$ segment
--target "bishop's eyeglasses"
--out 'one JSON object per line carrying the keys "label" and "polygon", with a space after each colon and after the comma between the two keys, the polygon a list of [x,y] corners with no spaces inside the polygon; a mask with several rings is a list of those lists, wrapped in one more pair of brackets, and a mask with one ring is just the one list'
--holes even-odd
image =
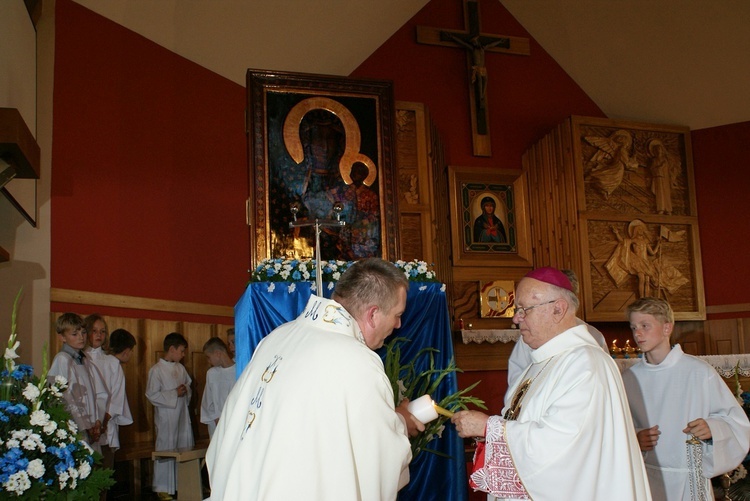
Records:
{"label": "bishop's eyeglasses", "polygon": [[535,308],[556,302],[557,299],[546,302],[526,307],[516,306],[515,309],[514,316],[518,316],[520,318],[526,318],[527,312]]}

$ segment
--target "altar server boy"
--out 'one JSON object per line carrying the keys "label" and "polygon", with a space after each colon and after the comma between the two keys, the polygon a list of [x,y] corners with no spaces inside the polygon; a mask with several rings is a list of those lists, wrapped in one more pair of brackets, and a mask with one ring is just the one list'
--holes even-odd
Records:
{"label": "altar server boy", "polygon": [[[186,340],[181,334],[174,332],[167,335],[164,340],[164,356],[149,371],[146,396],[155,408],[155,426],[156,430],[155,451],[194,447],[194,443],[188,407],[191,396],[191,385],[192,381],[184,367],[180,362],[184,356],[188,345]],[[176,464],[173,458],[154,460],[153,490],[162,501],[172,500],[176,490]]]}
{"label": "altar server boy", "polygon": [[[60,352],[56,355],[48,372],[48,382],[53,383],[57,375],[67,379],[68,387],[63,393],[66,408],[72,417],[84,439],[95,451],[102,452],[98,443],[101,434],[102,416],[98,414],[96,387],[94,381],[101,376],[96,368],[85,354],[83,350],[86,344],[86,333],[83,320],[80,316],[74,313],[64,313],[58,319],[56,325],[56,331],[63,344]],[[104,399],[108,396],[105,389]]]}
{"label": "altar server boy", "polygon": [[642,451],[653,499],[672,501],[698,499],[713,499],[710,479],[736,468],[745,457],[750,446],[750,423],[731,391],[712,366],[700,359],[684,353],[679,344],[670,345],[670,338],[674,325],[674,314],[668,302],[659,298],[644,297],[637,300],[628,307],[627,312],[634,339],[645,357],[622,374],[640,447]]}
{"label": "altar server boy", "polygon": [[103,379],[94,381],[96,387],[103,386],[108,393],[102,396],[97,390],[97,404],[99,414],[104,416],[102,422],[102,435],[99,442],[102,448],[103,466],[110,469],[114,467],[114,453],[120,447],[118,429],[118,425],[128,425],[133,422],[125,393],[125,376],[118,359],[104,351],[108,338],[108,325],[102,316],[98,314],[91,314],[84,319],[84,325],[87,332],[87,339],[89,346],[85,352],[87,356],[96,367]]}
{"label": "altar server boy", "polygon": [[204,344],[203,351],[212,367],[207,371],[206,382],[201,404],[200,421],[208,425],[209,437],[212,437],[228,395],[234,384],[236,377],[236,367],[228,351],[227,345],[218,337],[212,337]]}

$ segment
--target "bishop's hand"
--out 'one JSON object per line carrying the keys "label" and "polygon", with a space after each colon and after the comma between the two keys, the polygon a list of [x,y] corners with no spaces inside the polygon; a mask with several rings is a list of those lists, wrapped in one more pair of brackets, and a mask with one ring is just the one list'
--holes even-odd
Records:
{"label": "bishop's hand", "polygon": [[472,437],[484,437],[487,423],[489,416],[479,411],[460,411],[455,413],[451,419],[451,422],[456,426],[459,436],[463,438]]}

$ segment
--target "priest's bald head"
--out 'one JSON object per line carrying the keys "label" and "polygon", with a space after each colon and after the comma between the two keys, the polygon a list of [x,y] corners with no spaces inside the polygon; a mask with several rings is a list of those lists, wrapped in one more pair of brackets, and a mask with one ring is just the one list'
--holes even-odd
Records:
{"label": "priest's bald head", "polygon": [[407,289],[409,285],[404,273],[391,263],[378,258],[368,258],[356,262],[346,270],[337,283],[332,298],[343,306],[356,320],[368,347],[374,350],[382,346],[384,341],[394,329],[400,327],[402,315],[405,309]]}
{"label": "priest's bald head", "polygon": [[519,327],[524,342],[533,349],[537,349],[551,339],[576,325],[575,315],[579,304],[574,288],[567,276],[558,269],[550,267],[542,267],[529,272],[519,283],[516,290],[516,306],[513,320]]}

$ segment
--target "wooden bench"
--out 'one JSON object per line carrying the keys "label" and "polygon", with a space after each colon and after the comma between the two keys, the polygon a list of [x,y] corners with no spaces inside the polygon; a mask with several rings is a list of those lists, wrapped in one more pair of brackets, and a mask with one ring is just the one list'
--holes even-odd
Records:
{"label": "wooden bench", "polygon": [[[151,461],[151,455],[154,449],[154,445],[152,441],[141,442],[125,444],[115,452],[115,462],[127,462],[129,465],[129,479],[130,494],[133,499],[141,499],[142,495],[142,483],[143,461]],[[148,471],[148,465],[146,465],[146,471]]]}
{"label": "wooden bench", "polygon": [[203,491],[201,471],[207,448],[185,448],[181,449],[158,451],[154,451],[151,456],[153,460],[168,458],[174,458],[177,463],[177,489],[180,501],[202,501],[203,497]]}
{"label": "wooden bench", "polygon": [[[152,440],[143,442],[123,443],[121,448],[116,451],[115,458],[115,462],[128,462],[129,493],[132,499],[136,500],[145,498],[150,499],[151,488],[148,486],[148,495],[143,496],[143,473],[148,472],[146,483],[149,480],[154,451],[154,444]],[[199,440],[193,449],[205,451],[208,446],[208,440]]]}

